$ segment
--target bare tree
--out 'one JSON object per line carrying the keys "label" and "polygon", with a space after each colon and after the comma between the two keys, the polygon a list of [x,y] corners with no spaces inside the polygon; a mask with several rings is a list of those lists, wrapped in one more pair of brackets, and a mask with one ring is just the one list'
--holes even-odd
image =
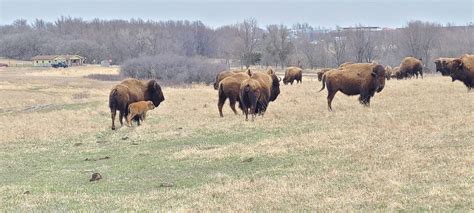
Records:
{"label": "bare tree", "polygon": [[413,21],[408,23],[408,26],[402,29],[401,44],[405,47],[404,50],[410,55],[422,59],[429,60],[430,52],[434,47],[435,49],[436,39],[438,36],[438,30],[440,25],[434,23],[418,21]]}
{"label": "bare tree", "polygon": [[238,51],[240,56],[241,64],[247,68],[251,65],[256,61],[256,52],[257,45],[259,41],[259,29],[257,25],[257,21],[252,18],[246,20],[238,26],[238,33],[240,40],[242,44]]}
{"label": "bare tree", "polygon": [[294,46],[290,39],[290,34],[289,30],[286,26],[282,25],[267,25],[267,33],[265,33],[264,37],[265,49],[265,53],[269,54],[274,61],[276,65],[280,64],[283,69],[291,52]]}
{"label": "bare tree", "polygon": [[333,57],[334,57],[336,65],[338,66],[343,63],[346,62],[346,50],[347,38],[344,34],[339,28],[334,34],[331,39],[329,43],[327,43],[327,48],[329,53],[330,52]]}

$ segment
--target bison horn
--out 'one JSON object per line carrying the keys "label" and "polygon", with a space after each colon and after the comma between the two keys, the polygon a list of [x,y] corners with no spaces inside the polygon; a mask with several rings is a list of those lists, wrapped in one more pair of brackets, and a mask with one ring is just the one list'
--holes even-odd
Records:
{"label": "bison horn", "polygon": [[278,77],[280,83],[281,79],[282,81],[281,77]]}

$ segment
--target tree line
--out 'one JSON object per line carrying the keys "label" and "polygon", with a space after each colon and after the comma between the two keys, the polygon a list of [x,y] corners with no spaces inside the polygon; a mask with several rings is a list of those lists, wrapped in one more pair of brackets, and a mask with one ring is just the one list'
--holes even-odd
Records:
{"label": "tree line", "polygon": [[335,67],[347,61],[358,62],[366,62],[377,61],[384,64],[396,66],[404,56],[413,56],[422,59],[429,69],[433,69],[433,59],[442,56],[456,57],[474,51],[474,23],[470,23],[465,26],[442,25],[437,23],[418,21],[408,22],[403,28],[391,29],[384,29],[357,24],[353,26],[343,28],[338,26],[334,29],[326,29],[299,22],[291,27],[283,25],[269,25],[261,28],[254,18],[247,19],[240,23],[212,28],[199,21],[145,21],[140,19],[122,20],[105,20],[95,19],[88,21],[79,18],[61,17],[52,23],[38,19],[31,23],[21,19],[15,21],[11,24],[0,26],[0,56],[16,59],[28,60],[35,55],[60,54],[78,54],[86,57],[88,63],[99,63],[103,60],[111,60],[113,64],[122,64],[128,60],[150,56],[171,55],[193,58],[197,57],[213,59],[217,59],[228,67],[233,66],[247,67],[255,64],[280,67],[290,66],[300,66],[304,68]]}

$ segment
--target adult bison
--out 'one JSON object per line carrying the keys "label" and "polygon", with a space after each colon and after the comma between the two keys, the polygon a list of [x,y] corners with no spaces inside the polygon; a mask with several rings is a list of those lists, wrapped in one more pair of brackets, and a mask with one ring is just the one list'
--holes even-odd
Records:
{"label": "adult bison", "polygon": [[459,58],[454,59],[450,61],[448,61],[446,67],[449,72],[453,82],[457,80],[461,81],[465,84],[469,92],[474,86],[474,55],[468,55],[466,54]]}
{"label": "adult bison", "polygon": [[357,64],[349,65],[340,70],[332,70],[327,72],[323,77],[322,81],[323,85],[320,91],[322,91],[327,86],[328,94],[327,98],[329,111],[332,111],[331,103],[336,93],[339,91],[347,95],[356,95],[360,94],[359,101],[362,104],[366,106],[370,106],[370,98],[374,96],[375,92],[380,92],[383,90],[385,83],[385,70],[382,65],[369,63],[359,63]]}
{"label": "adult bison", "polygon": [[439,58],[435,60],[434,61],[434,62],[436,66],[436,72],[440,72],[442,76],[450,76],[450,73],[448,69],[447,68],[447,63],[450,61],[454,60],[456,58]]}
{"label": "adult bison", "polygon": [[417,79],[419,74],[423,79],[423,65],[421,59],[420,59],[413,57],[405,57],[402,61],[400,65],[400,72],[403,76],[405,78],[416,76]]}
{"label": "adult bison", "polygon": [[111,111],[112,125],[112,130],[115,130],[115,123],[116,111],[119,110],[119,120],[122,127],[123,125],[123,118],[128,115],[128,107],[130,103],[141,101],[152,101],[156,108],[165,100],[161,87],[156,80],[141,80],[130,78],[124,80],[120,83],[112,88],[109,97],[109,107]]}
{"label": "adult bison", "polygon": [[213,88],[217,90],[219,86],[219,84],[223,79],[232,75],[236,73],[244,72],[242,71],[223,71],[216,75],[216,78],[213,86],[215,87]]}
{"label": "adult bison", "polygon": [[286,86],[289,82],[292,85],[296,79],[297,84],[298,83],[302,83],[302,69],[298,67],[288,67],[285,72],[285,75],[283,79],[283,82]]}
{"label": "adult bison", "polygon": [[230,106],[234,113],[237,114],[237,109],[236,111],[235,105],[238,101],[239,103],[239,107],[242,109],[239,96],[240,92],[240,86],[243,81],[250,78],[250,70],[246,71],[248,72],[239,72],[225,78],[221,81],[220,82],[218,88],[218,108],[220,116],[223,117],[222,109],[224,104],[227,99],[229,99]]}
{"label": "adult bison", "polygon": [[[269,103],[275,101],[280,93],[280,80],[272,69],[270,69],[266,72],[257,72],[251,73],[250,80],[243,81],[240,87],[240,98],[242,106],[244,113],[249,109],[254,110],[250,112],[253,115],[257,114],[263,115],[268,107]],[[246,114],[246,120],[248,115],[248,111]]]}

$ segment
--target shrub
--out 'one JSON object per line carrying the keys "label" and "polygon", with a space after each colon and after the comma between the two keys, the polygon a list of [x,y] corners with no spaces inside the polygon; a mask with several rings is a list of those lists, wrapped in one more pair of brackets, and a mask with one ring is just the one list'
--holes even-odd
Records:
{"label": "shrub", "polygon": [[190,57],[165,54],[166,55],[146,56],[128,60],[121,66],[120,75],[126,77],[130,77],[142,79],[158,79],[165,83],[173,84],[192,83],[210,83],[214,81],[216,74],[226,69],[226,64],[223,62],[218,62],[207,58],[199,57]]}

